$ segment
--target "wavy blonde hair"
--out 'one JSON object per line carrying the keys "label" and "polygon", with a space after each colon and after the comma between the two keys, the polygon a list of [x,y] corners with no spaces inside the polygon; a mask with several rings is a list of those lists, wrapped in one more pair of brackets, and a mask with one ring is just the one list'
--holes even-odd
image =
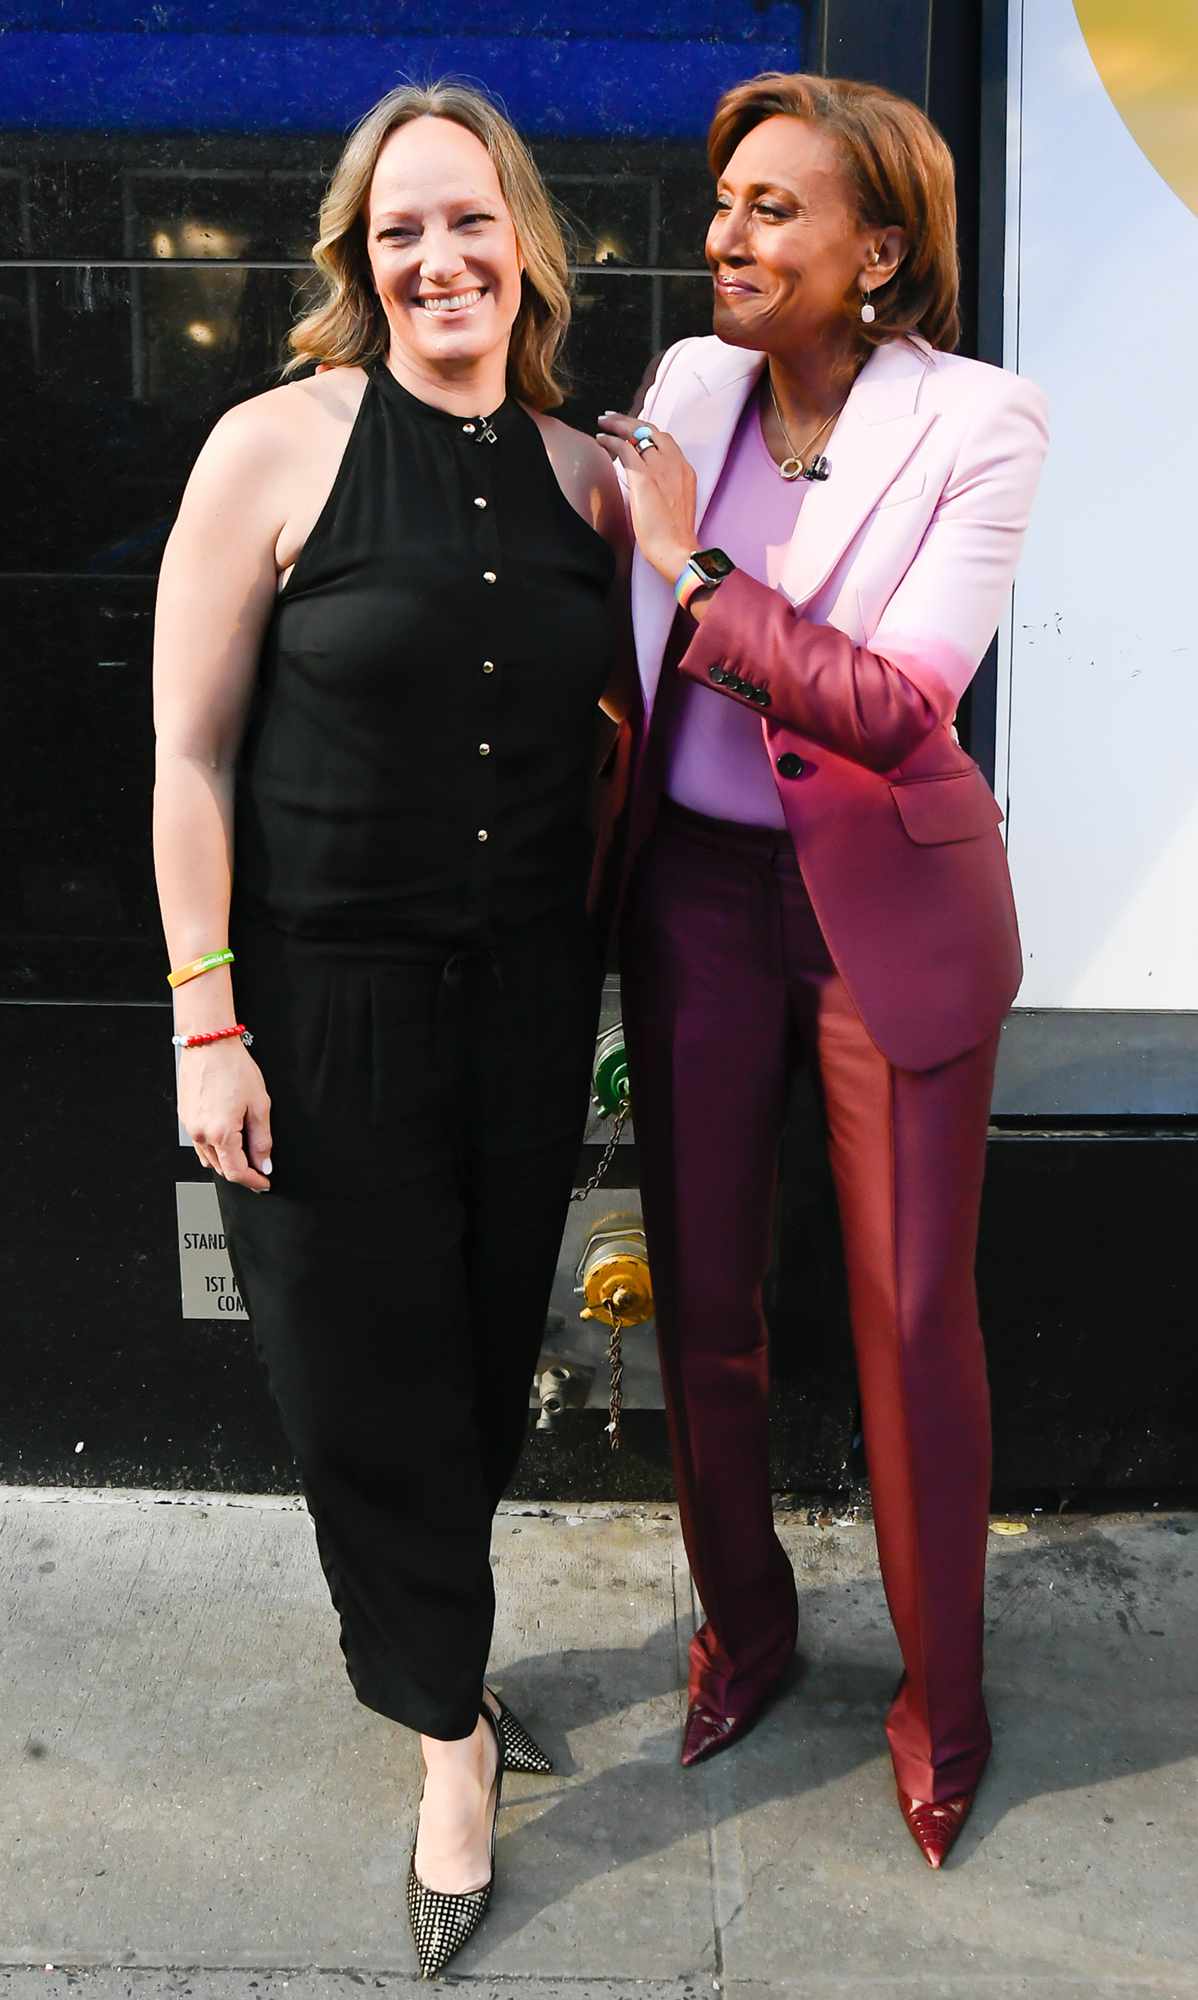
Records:
{"label": "wavy blonde hair", "polygon": [[764,72],[727,91],[718,102],[708,136],[708,158],[713,175],[720,176],[740,142],[759,123],[778,115],[807,119],[830,132],[838,144],[858,216],[869,227],[901,226],[907,242],[903,261],[894,276],[871,294],[877,319],[867,326],[859,320],[860,297],[855,288],[845,302],[845,313],[863,344],[871,347],[914,331],[938,349],[953,350],[959,341],[959,273],[954,162],[946,141],[915,104],[877,85],[800,73]]}
{"label": "wavy blonde hair", "polygon": [[387,93],[358,123],[344,148],[320,208],[318,239],[312,250],[319,298],[287,336],[292,355],[283,372],[286,376],[305,364],[362,365],[387,353],[388,325],[370,273],[366,240],[369,193],[380,152],[391,133],[419,117],[430,116],[452,121],[478,137],[492,159],[525,266],[520,307],[512,329],[506,369],[510,392],[539,411],[554,408],[565,400],[556,361],[569,325],[571,308],[568,260],[563,235],[542,178],[525,143],[503,113],[479,89],[441,79],[427,85],[405,84]]}

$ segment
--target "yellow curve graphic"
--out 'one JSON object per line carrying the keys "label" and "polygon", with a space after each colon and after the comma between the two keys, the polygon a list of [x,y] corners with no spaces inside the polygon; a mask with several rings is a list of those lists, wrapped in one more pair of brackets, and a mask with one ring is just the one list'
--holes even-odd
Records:
{"label": "yellow curve graphic", "polygon": [[1198,0],[1074,0],[1075,12],[1090,53],[1106,89],[1127,128],[1153,166],[1194,213],[1198,215]]}

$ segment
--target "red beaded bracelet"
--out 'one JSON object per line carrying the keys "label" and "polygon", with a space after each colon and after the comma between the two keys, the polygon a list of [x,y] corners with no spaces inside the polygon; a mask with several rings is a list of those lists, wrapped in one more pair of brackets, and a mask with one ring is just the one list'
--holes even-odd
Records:
{"label": "red beaded bracelet", "polygon": [[172,1045],[181,1048],[205,1046],[227,1038],[240,1037],[247,1048],[251,1046],[253,1037],[243,1024],[239,1023],[233,1026],[210,1032],[186,1036],[172,1035]]}

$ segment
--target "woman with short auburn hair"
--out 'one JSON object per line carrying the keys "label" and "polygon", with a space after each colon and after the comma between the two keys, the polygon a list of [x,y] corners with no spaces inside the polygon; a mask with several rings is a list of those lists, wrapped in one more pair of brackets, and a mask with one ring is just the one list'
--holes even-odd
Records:
{"label": "woman with short auburn hair", "polygon": [[876,86],[800,74],[791,76],[768,73],[729,90],[719,101],[707,138],[708,165],[717,181],[742,140],[769,117],[786,116],[813,121],[836,140],[839,160],[858,216],[873,227],[901,227],[905,252],[890,281],[871,296],[875,317],[867,323],[859,317],[859,293],[846,294],[843,307],[856,338],[857,354],[902,334],[917,333],[937,349],[955,350],[960,336],[958,301],[960,279],[954,165],[947,143],[917,105]]}
{"label": "woman with short auburn hair", "polygon": [[479,91],[440,84],[389,92],[351,136],[325,199],[314,257],[324,294],[292,333],[293,353],[318,371],[247,401],[220,420],[195,466],[163,563],[157,614],[155,856],[175,993],[180,1117],[216,1182],[233,1268],[301,1475],[355,1693],[364,1704],[420,1734],[426,1776],[407,1892],[421,1973],[436,1974],[478,1928],[491,1896],[496,1818],[503,1773],[551,1766],[484,1679],[494,1620],[490,1524],[527,1432],[529,1394],[584,1121],[603,966],[585,904],[592,857],[591,778],[616,655],[609,620],[627,527],[614,472],[598,445],[545,414],[562,400],[554,363],[569,317],[566,252],[544,188],[518,134]]}
{"label": "woman with short auburn hair", "polygon": [[886,1725],[903,1817],[927,1861],[937,1868],[963,1824],[991,1747],[982,1689],[983,1592],[990,1476],[989,1403],[973,1269],[991,1086],[1000,1025],[1020,982],[1019,945],[996,801],[953,729],[956,707],[985,653],[1007,600],[1046,445],[1045,399],[1029,381],[959,356],[953,160],[918,108],[872,84],[770,72],[730,90],[716,107],[709,147],[717,194],[705,251],[714,281],[714,337],[684,340],[663,355],[639,419],[603,418],[602,437],[622,470],[637,541],[631,590],[643,700],[627,845],[621,979],[660,1345],[683,1530],[706,1621],[692,1643],[684,1764],[728,1747],[750,1728],[786,1673],[798,1632],[794,1576],[774,1531],[766,1454],[767,1339],[761,1304],[784,1108],[795,1064],[815,1069],[838,1198],[880,1564],[904,1668]]}

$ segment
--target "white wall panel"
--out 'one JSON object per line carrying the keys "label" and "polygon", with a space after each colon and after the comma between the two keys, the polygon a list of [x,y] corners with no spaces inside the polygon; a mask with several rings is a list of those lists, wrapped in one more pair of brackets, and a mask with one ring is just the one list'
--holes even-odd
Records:
{"label": "white wall panel", "polygon": [[[1198,217],[1166,176],[1191,189],[1172,154],[1159,172],[1133,137],[1110,92],[1128,106],[1168,70],[1174,97],[1190,88],[1194,35],[1170,0],[1125,10],[1129,30],[1121,49],[1101,29],[1112,8],[1060,0],[1012,0],[1006,361],[1044,386],[1051,401],[1052,444],[1014,595],[1000,704],[999,784],[1006,789],[1008,843],[1028,962],[1020,1005],[1069,1008],[1198,1009],[1198,682],[1195,605],[1198,594]],[[1198,86],[1189,130],[1198,155]],[[1084,20],[1106,75],[1105,83],[1082,29]]]}

